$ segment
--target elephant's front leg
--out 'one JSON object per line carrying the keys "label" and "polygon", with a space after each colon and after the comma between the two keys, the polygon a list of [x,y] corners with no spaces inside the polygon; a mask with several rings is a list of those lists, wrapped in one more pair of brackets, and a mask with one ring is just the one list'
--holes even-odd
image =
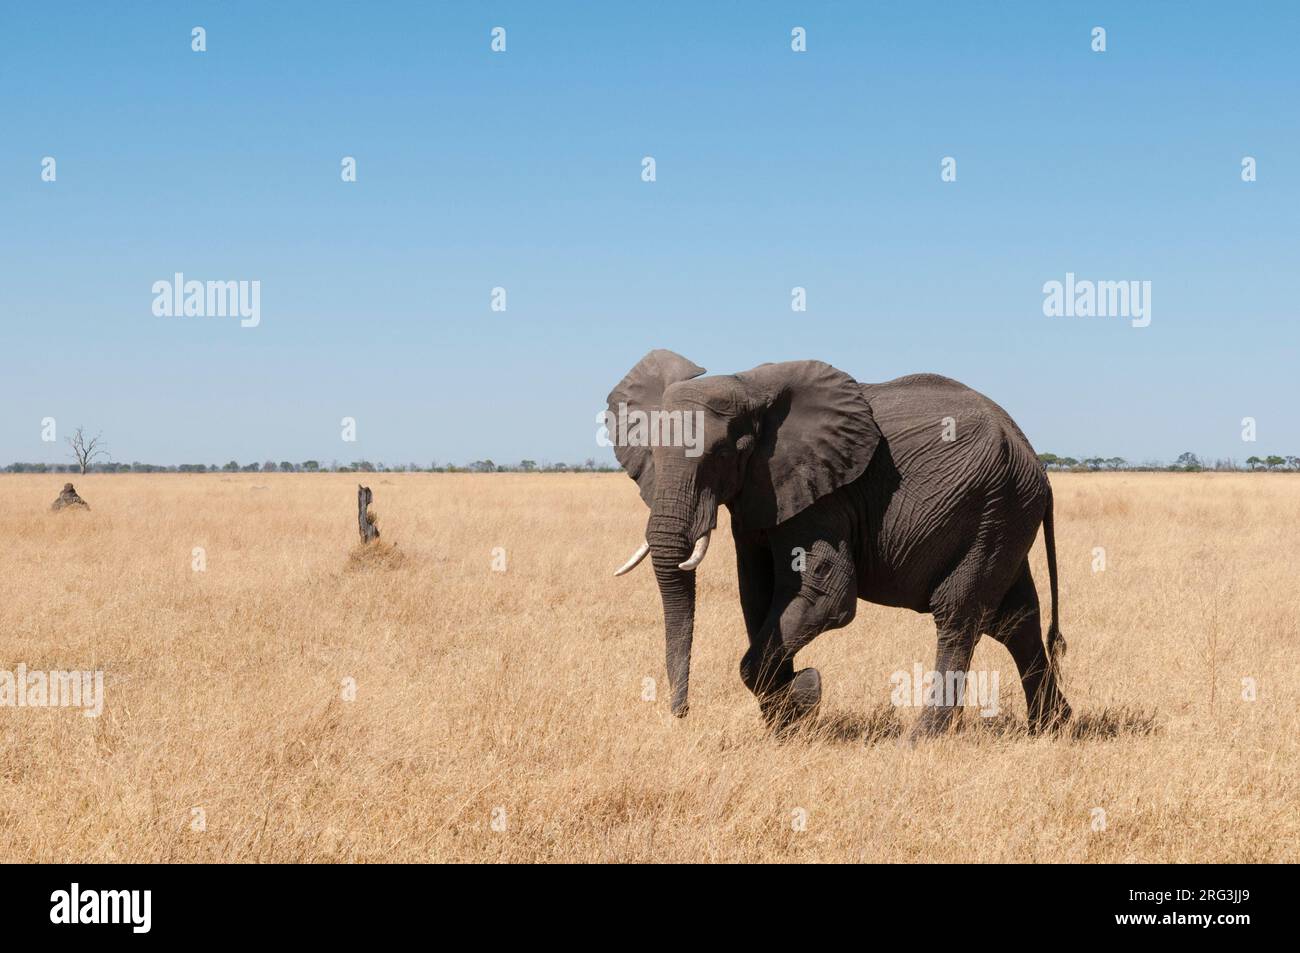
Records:
{"label": "elephant's front leg", "polygon": [[775,568],[771,550],[765,539],[760,536],[747,537],[737,533],[735,539],[739,596],[744,620],[751,646],[755,644],[771,611],[775,594]]}
{"label": "elephant's front leg", "polygon": [[762,701],[784,690],[794,678],[792,661],[780,652],[780,611],[794,596],[797,591],[786,579],[781,591],[779,607],[775,564],[772,550],[765,539],[743,539],[737,534],[736,546],[739,595],[750,647],[741,660],[740,672],[743,683]]}
{"label": "elephant's front leg", "polygon": [[766,722],[775,729],[785,729],[814,712],[821,698],[820,674],[812,667],[795,673],[793,663],[796,652],[823,631],[848,624],[856,611],[856,581],[847,546],[834,546],[820,539],[807,547],[787,547],[792,551],[788,559],[780,542],[773,546],[772,559],[775,575],[774,596],[771,608],[757,632],[751,632],[751,645],[741,664],[742,679],[758,699]]}

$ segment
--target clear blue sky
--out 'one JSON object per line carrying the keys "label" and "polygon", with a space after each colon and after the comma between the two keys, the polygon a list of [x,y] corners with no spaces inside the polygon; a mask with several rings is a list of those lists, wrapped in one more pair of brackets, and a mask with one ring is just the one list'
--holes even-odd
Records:
{"label": "clear blue sky", "polygon": [[[223,2],[7,4],[0,8],[0,461],[67,461],[63,438],[77,423],[104,434],[115,460],[163,463],[322,459],[407,462],[613,459],[595,444],[595,415],[609,389],[647,349],[669,347],[717,373],[798,357],[825,359],[867,382],[925,370],[951,375],[985,392],[1011,411],[1040,451],[1170,459],[1186,449],[1211,457],[1300,452],[1300,306],[1300,4],[425,3]],[[180,270],[190,278],[261,281],[261,326],[245,330],[233,319],[154,317],[151,284]],[[1152,322],[1044,317],[1042,285],[1070,271],[1085,279],[1152,281]],[[1258,419],[1258,444],[1240,441],[1241,417]],[[358,183],[340,181],[342,156],[357,157]],[[791,27],[807,28],[808,53],[790,51]],[[59,421],[58,445],[39,440],[45,416]],[[489,310],[491,287],[507,288],[508,312]],[[507,28],[507,52],[489,51],[491,27]],[[809,311],[789,310],[794,285],[807,287]],[[957,182],[940,182],[941,157],[957,158]],[[341,442],[341,417],[357,418],[358,442]],[[191,52],[190,29],[206,27],[208,52]],[[1090,50],[1091,27],[1107,28],[1107,52]],[[1239,163],[1255,156],[1259,181],[1242,183]],[[657,182],[640,181],[644,155],[657,159]],[[40,181],[45,155],[57,159],[57,182]]]}

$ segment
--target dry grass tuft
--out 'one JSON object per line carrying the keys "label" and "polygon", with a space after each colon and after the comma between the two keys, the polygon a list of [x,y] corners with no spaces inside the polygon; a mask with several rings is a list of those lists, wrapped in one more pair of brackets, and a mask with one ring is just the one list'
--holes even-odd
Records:
{"label": "dry grass tuft", "polygon": [[[769,735],[736,670],[746,642],[725,515],[700,573],[690,718],[668,714],[660,601],[648,568],[618,580],[610,575],[643,536],[646,515],[632,482],[622,475],[384,475],[384,525],[403,545],[356,548],[356,483],[350,475],[90,475],[76,482],[93,509],[54,519],[47,511],[62,477],[0,476],[0,669],[101,668],[105,673],[104,714],[94,719],[69,710],[0,708],[0,856],[13,861],[971,861],[1295,861],[1300,859],[1300,593],[1293,580],[1300,557],[1300,478],[1284,475],[1061,474],[1054,478],[1067,690],[1078,719],[1063,733],[1029,736],[1016,670],[1003,646],[983,639],[972,666],[1000,673],[1000,713],[989,719],[968,712],[957,731],[912,749],[901,741],[918,712],[890,705],[890,674],[934,661],[934,627],[929,617],[862,603],[852,625],[818,638],[797,660],[822,672],[825,694],[817,723],[782,740]],[[1047,581],[1040,542],[1031,557],[1044,600]],[[1093,572],[1098,547],[1105,549],[1106,571]]]}
{"label": "dry grass tuft", "polygon": [[902,737],[906,727],[899,715],[899,709],[891,705],[882,703],[865,713],[843,711],[821,712],[814,723],[801,730],[802,736],[805,740],[835,743],[875,744]]}
{"label": "dry grass tuft", "polygon": [[1091,740],[1116,738],[1125,735],[1151,735],[1159,730],[1156,712],[1125,705],[1112,708],[1105,707],[1095,711],[1086,711],[1076,716],[1069,724],[1064,733],[1073,740]]}

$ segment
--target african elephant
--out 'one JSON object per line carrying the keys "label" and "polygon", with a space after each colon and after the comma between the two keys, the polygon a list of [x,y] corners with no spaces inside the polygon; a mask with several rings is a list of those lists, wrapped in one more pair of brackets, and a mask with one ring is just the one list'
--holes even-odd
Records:
{"label": "african elephant", "polygon": [[[664,609],[667,665],[674,715],[686,716],[695,602],[694,570],[705,556],[720,504],[729,508],[736,549],[740,602],[750,644],[739,669],[769,725],[784,730],[813,712],[821,697],[820,674],[813,668],[794,671],[793,656],[818,634],[850,623],[859,599],[934,615],[939,636],[935,673],[965,672],[980,634],[989,634],[1007,647],[1019,669],[1033,731],[1063,723],[1071,712],[1057,684],[1057,660],[1064,647],[1057,616],[1057,577],[1051,487],[1026,437],[1003,409],[979,393],[942,375],[918,374],[879,384],[864,384],[821,361],[769,363],[739,374],[701,377],[706,371],[670,350],[648,353],[609,394],[607,423],[617,427],[614,452],[651,510],[644,542],[616,575],[624,575],[650,554]],[[1052,605],[1045,651],[1040,628],[1039,600],[1027,557],[1041,522],[1044,530]],[[942,702],[924,707],[911,737],[937,733],[950,726],[956,707]]]}

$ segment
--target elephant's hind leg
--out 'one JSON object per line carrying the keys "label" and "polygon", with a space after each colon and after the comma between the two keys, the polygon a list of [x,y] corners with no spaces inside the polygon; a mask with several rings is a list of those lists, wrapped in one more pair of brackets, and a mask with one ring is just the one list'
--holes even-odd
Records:
{"label": "elephant's hind leg", "polygon": [[959,617],[938,620],[938,641],[934,671],[936,680],[943,688],[941,700],[936,704],[926,704],[912,729],[910,740],[914,743],[920,739],[943,734],[953,726],[957,709],[956,686],[960,685],[964,690],[965,678],[978,636],[979,622]]}
{"label": "elephant's hind leg", "polygon": [[[1034,538],[1007,494],[987,500],[979,531],[970,548],[944,577],[931,596],[930,603],[939,633],[939,648],[935,656],[935,678],[943,681],[945,689],[939,703],[926,703],[911,734],[912,740],[949,731],[960,705],[965,702],[966,678],[980,633],[987,631],[1018,577],[1026,554]],[[963,690],[961,698],[955,697],[958,684]]]}
{"label": "elephant's hind leg", "polygon": [[989,634],[1007,647],[1017,666],[1026,698],[1030,731],[1036,732],[1056,726],[1069,719],[1071,710],[1059,688],[1054,670],[1042,640],[1039,600],[1027,559],[999,607],[994,624],[990,627]]}

